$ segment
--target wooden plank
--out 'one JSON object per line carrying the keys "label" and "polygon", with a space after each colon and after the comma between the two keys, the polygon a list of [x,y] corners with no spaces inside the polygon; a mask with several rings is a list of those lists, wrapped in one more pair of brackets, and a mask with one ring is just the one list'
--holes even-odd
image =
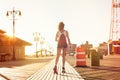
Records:
{"label": "wooden plank", "polygon": [[70,73],[69,72],[69,76],[71,76],[71,79],[74,80],[79,80],[83,78],[79,75],[80,74],[76,72],[74,68],[67,63],[66,62],[67,66],[67,70],[68,68]]}
{"label": "wooden plank", "polygon": [[43,77],[44,77],[44,73],[45,74],[47,69],[49,69],[50,64],[51,66],[51,61],[50,63],[41,69],[39,70],[28,78],[27,80],[33,80],[38,79],[38,80]]}
{"label": "wooden plank", "polygon": [[58,74],[54,74],[53,72],[54,64],[55,60],[53,60],[47,65],[43,68],[39,70],[28,78],[27,80],[84,80],[76,71],[70,64],[66,62],[65,67],[66,73],[63,74],[62,71],[62,60],[60,57],[60,59],[57,66],[58,72]]}

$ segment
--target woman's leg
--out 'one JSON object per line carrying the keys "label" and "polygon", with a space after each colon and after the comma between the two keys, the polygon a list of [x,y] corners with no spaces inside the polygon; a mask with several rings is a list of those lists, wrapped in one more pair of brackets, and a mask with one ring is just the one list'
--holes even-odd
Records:
{"label": "woman's leg", "polygon": [[59,58],[61,54],[61,48],[57,48],[57,53],[55,63],[54,69],[52,70],[54,70],[54,74],[58,74],[57,69],[57,65]]}
{"label": "woman's leg", "polygon": [[63,48],[62,61],[62,67],[63,71],[61,72],[65,73],[65,66],[66,54],[66,48]]}
{"label": "woman's leg", "polygon": [[59,58],[61,54],[61,48],[57,48],[57,53],[55,63],[56,67],[57,65],[57,64],[59,60]]}

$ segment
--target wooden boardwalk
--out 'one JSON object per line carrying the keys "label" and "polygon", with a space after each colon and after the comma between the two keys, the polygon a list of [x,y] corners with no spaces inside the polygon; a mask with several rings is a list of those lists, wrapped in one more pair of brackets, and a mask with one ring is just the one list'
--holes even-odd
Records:
{"label": "wooden boardwalk", "polygon": [[56,60],[53,60],[48,64],[46,66],[39,70],[28,78],[27,80],[85,80],[78,74],[80,73],[77,73],[75,69],[69,64],[66,62],[65,67],[66,73],[63,74],[62,71],[62,62],[61,61],[63,60],[60,59],[57,67],[58,69],[58,74],[54,74],[53,72],[54,62]]}

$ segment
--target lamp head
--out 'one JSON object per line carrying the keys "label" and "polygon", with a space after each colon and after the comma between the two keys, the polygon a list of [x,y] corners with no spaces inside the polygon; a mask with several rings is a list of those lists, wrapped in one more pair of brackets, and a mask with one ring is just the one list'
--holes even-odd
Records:
{"label": "lamp head", "polygon": [[6,16],[9,16],[9,14],[7,10]]}
{"label": "lamp head", "polygon": [[19,16],[21,16],[21,11],[19,11]]}

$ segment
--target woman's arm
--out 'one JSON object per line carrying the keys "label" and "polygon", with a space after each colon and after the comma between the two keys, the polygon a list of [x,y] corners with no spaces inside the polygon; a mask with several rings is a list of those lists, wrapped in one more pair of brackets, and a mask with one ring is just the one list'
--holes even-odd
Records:
{"label": "woman's arm", "polygon": [[57,32],[55,37],[55,41],[58,41],[58,32]]}
{"label": "woman's arm", "polygon": [[66,31],[66,35],[68,42],[68,44],[71,44],[71,41],[70,40],[68,31]]}

